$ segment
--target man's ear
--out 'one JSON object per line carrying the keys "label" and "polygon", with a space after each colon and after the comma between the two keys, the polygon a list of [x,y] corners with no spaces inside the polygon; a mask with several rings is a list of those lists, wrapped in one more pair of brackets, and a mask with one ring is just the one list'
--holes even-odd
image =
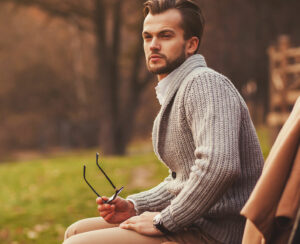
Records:
{"label": "man's ear", "polygon": [[198,48],[199,42],[199,41],[198,37],[194,36],[192,37],[188,40],[187,39],[186,52],[187,56],[189,56],[195,54]]}

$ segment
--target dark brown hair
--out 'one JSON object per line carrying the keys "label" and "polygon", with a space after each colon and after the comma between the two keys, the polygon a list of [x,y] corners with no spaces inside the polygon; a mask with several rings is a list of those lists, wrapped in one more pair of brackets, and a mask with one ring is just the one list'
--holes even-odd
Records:
{"label": "dark brown hair", "polygon": [[149,0],[144,3],[144,18],[150,13],[153,15],[157,14],[162,13],[170,9],[176,9],[180,11],[182,18],[182,27],[184,31],[184,39],[186,40],[194,36],[195,36],[199,39],[199,43],[198,48],[199,50],[200,43],[202,38],[204,26],[204,18],[202,14],[201,10],[199,6],[196,2],[196,0]]}

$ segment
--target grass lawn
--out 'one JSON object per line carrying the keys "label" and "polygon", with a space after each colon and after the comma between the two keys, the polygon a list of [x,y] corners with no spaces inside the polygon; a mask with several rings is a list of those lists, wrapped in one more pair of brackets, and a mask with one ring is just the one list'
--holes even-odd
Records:
{"label": "grass lawn", "polygon": [[[87,178],[100,194],[109,195],[113,195],[113,190],[109,184],[99,172],[95,163],[95,151],[86,151],[68,155],[44,158],[16,163],[12,162],[0,164],[0,200],[1,204],[0,213],[0,243],[9,243],[13,244],[22,243],[40,243],[46,244],[62,243],[64,229],[70,224],[79,219],[87,217],[98,216],[95,201],[96,197],[83,180],[83,162],[87,167]],[[126,186],[120,196],[123,196],[143,190],[159,182],[168,173],[167,168],[162,165],[156,158],[152,152],[147,154],[127,156],[125,157],[108,157],[101,159],[101,164],[118,188],[123,185]]]}
{"label": "grass lawn", "polygon": [[[0,244],[16,244],[35,243],[48,244],[61,243],[66,227],[78,219],[89,217],[98,216],[95,201],[96,197],[83,180],[83,164],[87,165],[87,178],[100,194],[112,196],[113,190],[102,174],[98,170],[95,163],[95,150],[67,153],[60,155],[43,157],[39,159],[19,162],[6,162],[0,164]],[[141,191],[157,184],[168,174],[167,168],[160,163],[152,153],[141,153],[122,157],[110,157],[100,158],[101,164],[118,188],[125,185],[122,196]],[[262,128],[258,131],[265,158],[269,151],[267,131]]]}

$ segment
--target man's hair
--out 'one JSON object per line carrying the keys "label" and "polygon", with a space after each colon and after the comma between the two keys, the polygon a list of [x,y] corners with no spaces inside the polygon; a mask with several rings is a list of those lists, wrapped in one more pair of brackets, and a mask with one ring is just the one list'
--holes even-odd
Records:
{"label": "man's hair", "polygon": [[201,10],[199,6],[196,2],[196,0],[149,0],[144,3],[144,17],[146,17],[149,13],[153,15],[162,13],[170,9],[177,9],[181,13],[182,19],[182,27],[184,31],[184,39],[187,40],[194,36],[196,36],[199,40],[198,49],[199,49],[203,33],[204,25],[204,18],[202,14]]}

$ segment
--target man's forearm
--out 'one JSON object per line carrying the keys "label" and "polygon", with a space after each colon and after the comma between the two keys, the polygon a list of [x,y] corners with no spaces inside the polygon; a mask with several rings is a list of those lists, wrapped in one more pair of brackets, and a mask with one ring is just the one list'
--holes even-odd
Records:
{"label": "man's forearm", "polygon": [[159,211],[163,209],[169,205],[171,200],[176,196],[174,195],[167,190],[168,180],[169,182],[170,177],[167,177],[165,181],[161,183],[157,186],[147,191],[141,192],[127,197],[127,200],[131,200],[135,203],[135,207],[137,214],[140,214],[146,211]]}

